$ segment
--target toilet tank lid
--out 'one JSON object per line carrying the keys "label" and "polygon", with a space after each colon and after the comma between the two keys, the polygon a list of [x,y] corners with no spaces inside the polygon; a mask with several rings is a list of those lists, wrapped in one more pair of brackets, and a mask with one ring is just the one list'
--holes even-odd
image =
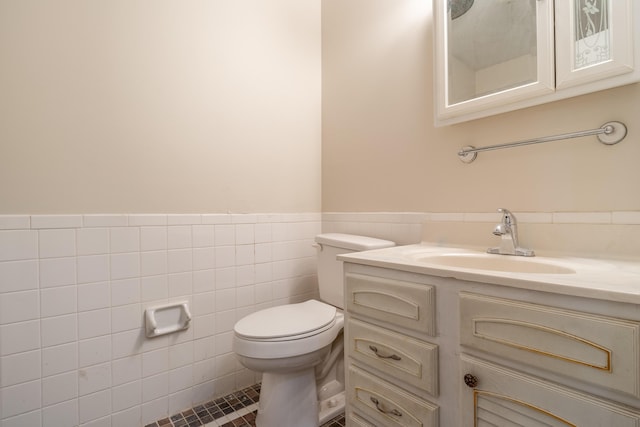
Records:
{"label": "toilet tank lid", "polygon": [[385,248],[395,246],[394,242],[387,240],[357,235],[338,233],[324,233],[316,236],[315,241],[320,244],[324,244],[333,247],[358,251],[377,249]]}

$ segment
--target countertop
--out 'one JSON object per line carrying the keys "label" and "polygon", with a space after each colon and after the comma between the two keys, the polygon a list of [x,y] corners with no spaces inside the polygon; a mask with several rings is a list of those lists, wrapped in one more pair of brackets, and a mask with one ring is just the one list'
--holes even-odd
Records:
{"label": "countertop", "polygon": [[[428,263],[419,259],[430,255],[461,254],[480,254],[481,252],[465,248],[443,247],[423,243],[411,245],[339,255],[338,259],[347,262],[447,278],[506,286],[517,288],[628,303],[640,304],[640,262],[613,260],[607,260],[559,256],[548,257],[538,256],[527,259],[539,262],[551,263],[572,269],[575,273],[561,274],[519,273],[456,267],[446,267]],[[509,255],[489,255],[487,256],[503,257]]]}

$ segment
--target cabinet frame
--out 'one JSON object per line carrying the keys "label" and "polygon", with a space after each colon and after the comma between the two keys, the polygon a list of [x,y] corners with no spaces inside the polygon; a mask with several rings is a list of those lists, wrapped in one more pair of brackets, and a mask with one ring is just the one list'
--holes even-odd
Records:
{"label": "cabinet frame", "polygon": [[[464,383],[465,373],[478,374],[479,381],[477,385],[480,391],[495,392],[500,395],[510,397],[517,395],[519,401],[531,403],[532,407],[542,408],[574,422],[578,419],[561,408],[557,410],[538,397],[529,399],[529,394],[521,394],[521,389],[507,385],[497,390],[491,384],[483,383],[484,374],[480,371],[467,370],[463,360],[470,358],[511,374],[502,376],[507,383],[512,378],[526,389],[526,384],[533,385],[540,391],[549,390],[566,401],[573,401],[592,409],[596,408],[600,416],[608,412],[617,419],[631,422],[630,427],[640,427],[640,401],[633,390],[614,389],[597,381],[590,381],[579,376],[570,376],[566,369],[552,371],[534,363],[526,363],[528,351],[510,358],[502,349],[495,352],[464,344],[461,334],[461,294],[477,295],[484,299],[513,301],[519,306],[531,306],[548,307],[554,314],[575,313],[589,319],[610,319],[615,324],[640,323],[637,295],[631,291],[629,300],[621,300],[606,291],[596,296],[585,296],[579,289],[569,289],[565,294],[552,287],[523,288],[507,281],[497,283],[485,280],[465,280],[424,273],[404,264],[391,262],[381,265],[376,261],[364,256],[344,262],[344,275],[351,274],[380,279],[386,285],[404,281],[419,286],[432,287],[437,327],[435,336],[413,329],[390,324],[373,316],[345,311],[345,336],[349,337],[349,319],[357,320],[435,345],[438,349],[438,394],[435,396],[389,373],[353,357],[348,344],[349,339],[345,340],[345,365],[359,368],[383,382],[393,385],[422,400],[437,406],[440,425],[450,427],[473,427],[473,390]],[[348,427],[382,425],[347,403],[346,414]],[[619,365],[614,355],[626,349],[614,346],[612,362],[614,372]],[[354,384],[347,368],[346,385],[348,391]],[[553,328],[570,333],[563,325],[571,325],[561,320],[560,325]],[[639,367],[628,372],[629,376],[636,376],[640,371]],[[495,318],[498,313],[490,306],[489,317]],[[640,343],[640,332],[634,334],[633,342]],[[580,426],[616,424],[592,424],[581,422]],[[638,357],[629,355],[626,360]],[[471,413],[465,415],[461,408]],[[345,302],[349,299],[345,291]],[[486,394],[479,397],[486,400]],[[607,370],[592,369],[599,372]]]}

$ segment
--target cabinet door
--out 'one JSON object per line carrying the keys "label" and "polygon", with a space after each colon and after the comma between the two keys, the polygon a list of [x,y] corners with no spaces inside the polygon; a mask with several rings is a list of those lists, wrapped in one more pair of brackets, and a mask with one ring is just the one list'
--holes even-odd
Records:
{"label": "cabinet door", "polygon": [[464,355],[461,355],[461,372],[464,376],[465,383],[461,380],[461,396],[463,427],[513,426],[532,427],[550,426],[555,427],[585,427],[589,426],[608,427],[637,427],[640,423],[640,414],[614,404],[560,386]]}
{"label": "cabinet door", "polygon": [[462,292],[460,296],[460,341],[463,346],[513,360],[570,378],[601,386],[639,398],[640,392],[640,322],[593,315],[586,313],[559,309],[552,307]]}
{"label": "cabinet door", "polygon": [[632,72],[634,67],[633,28],[633,0],[563,0],[555,2],[556,14],[556,34],[557,54],[556,65],[557,69],[556,88],[563,89]]}
{"label": "cabinet door", "polygon": [[457,117],[466,116],[473,118],[475,114],[483,114],[486,109],[505,105],[554,92],[554,57],[553,0],[530,0],[508,1],[500,0],[462,1],[434,0],[434,7],[436,92],[437,104],[437,118],[443,122]]}

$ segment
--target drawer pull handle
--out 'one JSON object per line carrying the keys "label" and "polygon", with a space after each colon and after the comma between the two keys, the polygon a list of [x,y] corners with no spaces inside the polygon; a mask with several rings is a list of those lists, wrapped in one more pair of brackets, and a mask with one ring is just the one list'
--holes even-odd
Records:
{"label": "drawer pull handle", "polygon": [[401,357],[395,354],[389,355],[390,356],[383,355],[379,353],[377,347],[373,346],[374,345],[369,345],[369,349],[374,353],[375,353],[377,357],[385,359],[390,359],[398,361],[401,360]]}
{"label": "drawer pull handle", "polygon": [[471,374],[467,374],[465,375],[464,376],[464,381],[467,386],[471,388],[473,388],[477,387],[478,383],[478,378],[475,376]]}
{"label": "drawer pull handle", "polygon": [[385,410],[381,405],[379,401],[375,397],[371,396],[370,399],[376,406],[376,409],[380,412],[386,414],[395,415],[393,416],[401,417],[402,413],[396,409],[389,410]]}

